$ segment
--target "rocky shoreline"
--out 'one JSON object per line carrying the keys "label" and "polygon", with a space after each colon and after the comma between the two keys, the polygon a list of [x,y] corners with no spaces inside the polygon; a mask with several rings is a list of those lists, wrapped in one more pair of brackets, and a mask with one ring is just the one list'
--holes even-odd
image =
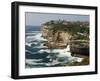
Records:
{"label": "rocky shoreline", "polygon": [[[66,48],[68,44],[69,46],[70,44],[70,50],[72,54],[72,55],[77,54],[86,55],[84,56],[89,56],[89,35],[86,33],[80,33],[80,32],[72,34],[72,29],[70,33],[69,31],[67,32],[65,31],[67,27],[68,30],[70,30],[68,28],[75,28],[71,26],[73,25],[74,27],[73,23],[69,23],[66,22],[65,24],[65,21],[63,26],[63,22],[62,24],[61,27],[58,25],[55,26],[55,29],[54,27],[52,28],[53,25],[48,24],[50,25],[44,24],[42,26],[42,30],[41,28],[42,36],[43,38],[47,39],[47,43],[46,41],[44,45],[48,47],[49,48],[57,48],[55,49],[59,48],[57,49],[61,48],[59,49]],[[79,24],[80,27],[86,23],[79,23],[78,24],[77,27]],[[77,23],[74,23],[76,26]],[[87,24],[86,26],[88,26]]]}

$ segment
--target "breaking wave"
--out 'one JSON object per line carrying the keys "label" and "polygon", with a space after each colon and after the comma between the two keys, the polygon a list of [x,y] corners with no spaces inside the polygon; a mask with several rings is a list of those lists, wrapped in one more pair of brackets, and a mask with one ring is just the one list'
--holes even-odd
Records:
{"label": "breaking wave", "polygon": [[46,41],[48,40],[44,39],[39,31],[38,32],[34,31],[35,32],[26,33],[25,46],[26,50],[25,52],[26,56],[25,60],[26,68],[42,67],[46,67],[59,66],[63,66],[68,63],[71,62],[75,61],[77,62],[81,62],[83,58],[76,57],[72,57],[71,54],[70,50],[70,46],[69,44],[66,48],[62,49],[49,49],[48,47],[44,46],[45,41]]}

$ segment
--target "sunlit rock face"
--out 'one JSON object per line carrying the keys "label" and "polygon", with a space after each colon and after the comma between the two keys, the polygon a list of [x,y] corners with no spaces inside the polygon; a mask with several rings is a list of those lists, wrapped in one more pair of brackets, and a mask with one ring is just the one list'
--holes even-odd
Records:
{"label": "sunlit rock face", "polygon": [[42,37],[43,37],[48,40],[45,45],[49,47],[50,48],[65,48],[68,44],[70,41],[71,36],[72,37],[68,32],[60,31],[56,31],[53,35],[53,30],[50,30],[49,27],[45,26],[43,26],[42,29]]}
{"label": "sunlit rock face", "polygon": [[50,31],[49,30],[48,26],[44,26],[44,24],[41,29],[42,31],[41,32],[43,37],[46,38],[47,38]]}

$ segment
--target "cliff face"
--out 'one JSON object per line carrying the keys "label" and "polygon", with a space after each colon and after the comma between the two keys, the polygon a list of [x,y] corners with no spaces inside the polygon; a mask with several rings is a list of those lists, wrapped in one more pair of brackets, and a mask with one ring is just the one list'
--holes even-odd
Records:
{"label": "cliff face", "polygon": [[87,56],[89,56],[89,41],[87,40],[73,40],[75,41],[71,41],[70,48],[70,52],[71,50],[72,55],[77,54],[81,54]]}
{"label": "cliff face", "polygon": [[46,26],[42,26],[41,33],[42,31],[42,37],[47,38],[48,36],[49,31],[50,32],[48,27]]}
{"label": "cliff face", "polygon": [[81,23],[79,22],[74,22],[70,23],[72,22],[66,24],[62,22],[57,22],[59,21],[55,22],[53,20],[50,24],[50,22],[43,25],[42,26],[41,33],[42,31],[42,37],[46,39],[47,39],[47,41],[44,45],[48,47],[49,48],[63,48],[67,47],[68,44],[70,44],[70,50],[72,54],[80,54],[89,55],[89,24],[85,22],[86,23],[82,22]]}
{"label": "cliff face", "polygon": [[45,45],[49,47],[50,48],[65,48],[68,44],[69,43],[72,36],[67,32],[61,31],[60,30],[55,32],[54,34],[54,31],[50,29],[51,28],[47,26],[43,26],[42,29],[42,37],[43,37],[48,40]]}

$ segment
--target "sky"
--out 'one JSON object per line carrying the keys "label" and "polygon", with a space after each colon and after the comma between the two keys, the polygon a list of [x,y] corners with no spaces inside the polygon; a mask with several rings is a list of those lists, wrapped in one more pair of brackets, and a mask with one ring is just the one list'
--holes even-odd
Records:
{"label": "sky", "polygon": [[89,21],[89,15],[82,15],[68,14],[58,14],[52,13],[54,14],[50,13],[38,13],[34,12],[36,13],[32,12],[26,12],[25,15],[25,20],[26,26],[42,26],[40,25],[48,21],[53,20],[57,20],[61,19],[59,20],[73,21]]}

